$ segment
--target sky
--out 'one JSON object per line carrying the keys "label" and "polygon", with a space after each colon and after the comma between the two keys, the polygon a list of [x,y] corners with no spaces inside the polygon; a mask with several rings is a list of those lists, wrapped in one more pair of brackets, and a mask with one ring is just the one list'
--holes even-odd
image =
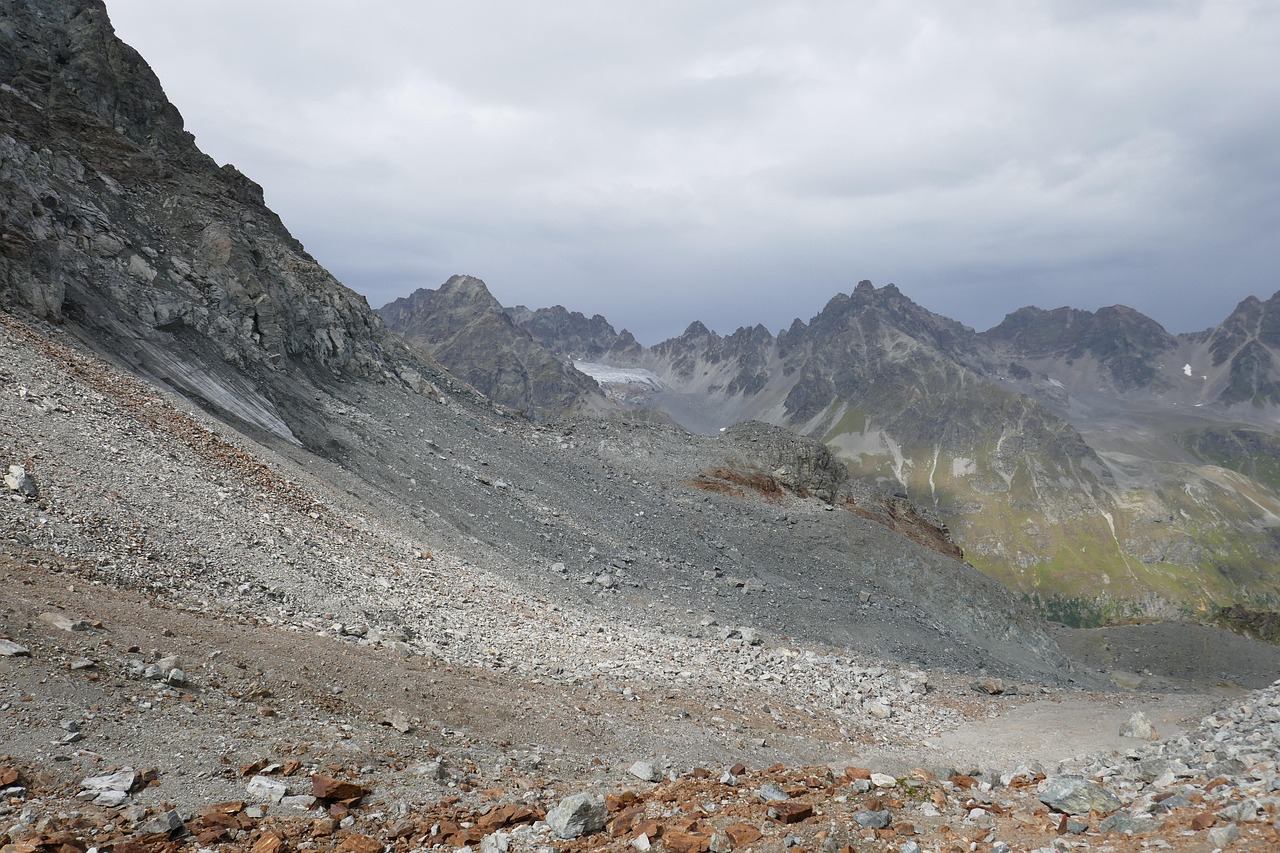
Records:
{"label": "sky", "polygon": [[759,322],[776,332],[864,280],[895,284],[916,303],[983,331],[1024,305],[1089,309],[1126,303],[1178,333],[1216,325],[1246,296],[1268,297],[1280,287],[1280,8],[1273,0],[800,0],[361,0],[105,0],[118,34],[148,60],[204,152],[262,184],[268,204],[322,264],[376,307],[461,272],[483,278],[500,302],[600,313],[648,345],[677,334],[694,318],[723,333]]}

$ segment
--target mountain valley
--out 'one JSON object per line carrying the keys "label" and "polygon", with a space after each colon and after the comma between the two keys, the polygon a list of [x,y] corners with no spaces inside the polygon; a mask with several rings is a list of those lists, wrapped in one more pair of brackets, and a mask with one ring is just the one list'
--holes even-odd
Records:
{"label": "mountain valley", "polygon": [[502,308],[479,279],[463,275],[377,310],[327,272],[288,231],[251,178],[202,154],[144,59],[116,37],[102,0],[18,0],[0,7],[0,433],[0,853],[389,851],[782,850],[1057,850],[1067,843],[1114,850],[1265,849],[1280,842],[1280,648],[1211,626],[1171,621],[1082,630],[1049,623],[1021,593],[1067,596],[1102,587],[1149,612],[1226,599],[1266,605],[1274,589],[1273,304],[1257,302],[1200,336],[1160,336],[1138,317],[1021,312],[982,336],[867,282],[777,336],[758,326],[723,338],[700,324],[653,348],[566,309]]}

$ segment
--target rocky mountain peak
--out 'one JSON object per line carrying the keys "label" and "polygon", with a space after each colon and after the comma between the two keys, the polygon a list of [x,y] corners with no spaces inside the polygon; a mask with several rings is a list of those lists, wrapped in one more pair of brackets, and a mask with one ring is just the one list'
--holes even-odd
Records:
{"label": "rocky mountain peak", "polygon": [[377,310],[378,316],[411,345],[443,362],[447,367],[493,401],[536,418],[562,414],[602,395],[597,384],[534,339],[496,300],[481,279],[467,275],[453,275],[437,290],[422,288]]}

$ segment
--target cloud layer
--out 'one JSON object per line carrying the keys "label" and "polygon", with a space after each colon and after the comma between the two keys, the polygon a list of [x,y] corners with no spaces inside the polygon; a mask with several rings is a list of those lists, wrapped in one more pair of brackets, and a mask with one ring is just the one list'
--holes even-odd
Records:
{"label": "cloud layer", "polygon": [[651,344],[697,318],[722,331],[759,322],[777,330],[863,279],[896,283],[917,302],[982,330],[1020,306],[1129,304],[1179,332],[1211,326],[1249,293],[1268,297],[1280,284],[1280,6],[1265,0],[1112,3],[1105,0],[990,0],[979,4],[745,0],[531,3],[296,0],[106,0],[119,34],[149,60],[205,152],[263,183],[269,203],[316,257],[375,306],[463,271],[484,278],[500,301],[599,312]]}

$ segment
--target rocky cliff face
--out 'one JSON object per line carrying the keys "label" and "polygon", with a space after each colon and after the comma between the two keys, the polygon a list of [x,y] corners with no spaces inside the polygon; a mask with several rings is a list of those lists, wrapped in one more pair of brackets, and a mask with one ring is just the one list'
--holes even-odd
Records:
{"label": "rocky cliff face", "polygon": [[115,38],[102,2],[18,2],[0,9],[0,65],[5,83],[0,89],[0,290],[5,301],[78,331],[96,348],[210,405],[289,441],[322,447],[326,437],[311,434],[285,410],[303,408],[300,375],[342,375],[404,384],[434,394],[451,382],[436,362],[414,355],[376,319],[363,298],[341,285],[309,256],[264,203],[261,188],[231,166],[219,167],[199,150],[150,69],[135,51]]}
{"label": "rocky cliff face", "polygon": [[560,415],[604,399],[596,382],[541,345],[508,315],[480,279],[461,275],[452,277],[437,290],[420,289],[377,310],[381,319],[416,348],[433,356],[496,403],[539,419]]}

